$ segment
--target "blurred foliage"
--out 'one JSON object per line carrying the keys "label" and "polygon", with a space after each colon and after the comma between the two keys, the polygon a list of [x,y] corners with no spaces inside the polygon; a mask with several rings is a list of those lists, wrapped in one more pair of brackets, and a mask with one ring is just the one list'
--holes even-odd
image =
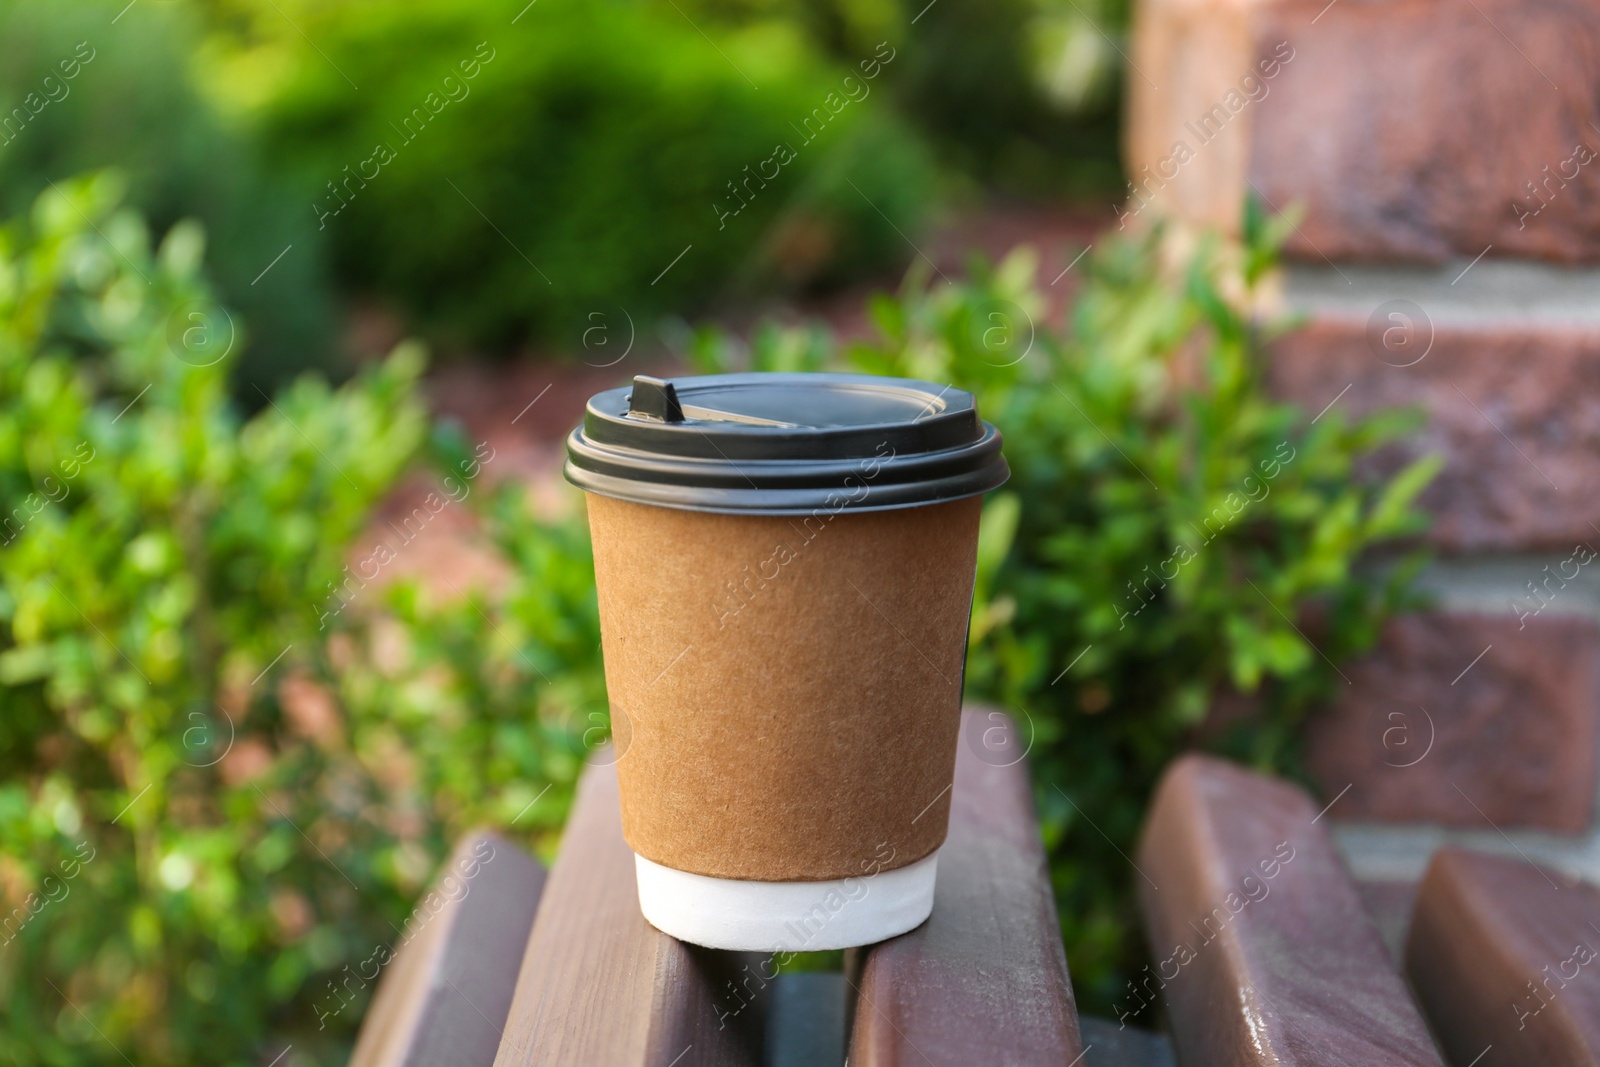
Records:
{"label": "blurred foliage", "polygon": [[798,26],[836,61],[848,64],[884,39],[901,49],[902,58],[884,76],[898,109],[931,141],[946,166],[1000,192],[1055,202],[1065,197],[1117,196],[1122,188],[1117,141],[1127,22],[1130,4],[1120,0],[670,0],[695,18],[735,26],[760,18],[781,18]]}
{"label": "blurred foliage", "polygon": [[1121,198],[1119,153],[1121,56],[1112,35],[1120,36],[1125,9],[1122,0],[936,0],[909,0],[905,66],[896,72],[902,108],[938,147],[943,161],[1003,192],[1056,202],[1067,196]]}
{"label": "blurred foliage", "polygon": [[[693,313],[756,293],[835,286],[907,261],[906,234],[950,193],[983,185],[1050,199],[1114,191],[1122,0],[545,0],[509,14],[498,0],[422,0],[398,6],[371,0],[193,0],[127,6],[117,0],[0,0],[0,115],[20,116],[0,138],[0,217],[23,211],[51,180],[112,164],[129,177],[131,199],[159,230],[196,216],[213,239],[212,276],[224,300],[254,326],[235,364],[236,395],[247,404],[308,367],[342,374],[330,280],[427,330],[449,345],[505,349],[528,338],[571,345],[593,312]],[[481,42],[494,57],[471,79],[460,72]],[[799,128],[820,107],[831,119],[813,142]],[[794,150],[793,162],[770,163],[780,143]],[[892,53],[870,81],[861,66]],[[750,205],[723,223],[718,213],[749,199]]]}
{"label": "blurred foliage", "polygon": [[[638,321],[767,288],[826,284],[903,261],[908,251],[899,229],[912,228],[932,194],[933,172],[919,141],[900,124],[879,88],[897,60],[894,46],[874,41],[845,63],[829,64],[790,21],[758,17],[737,26],[702,25],[672,6],[627,0],[542,0],[519,15],[500,4],[432,0],[400,6],[368,0],[293,5],[284,0],[293,28],[272,4],[244,21],[214,80],[261,124],[271,154],[293,175],[306,218],[326,228],[341,276],[361,290],[403,307],[454,344],[506,345],[529,333],[573,344],[593,311],[623,308]],[[294,26],[317,43],[312,52]]]}
{"label": "blurred foliage", "polygon": [[[40,198],[29,219],[0,230],[0,693],[0,1058],[13,1065],[262,1063],[292,1042],[285,1065],[342,1062],[371,986],[350,972],[391,941],[450,843],[476,824],[507,825],[548,847],[561,824],[581,759],[586,710],[603,706],[591,563],[583,530],[537,523],[514,492],[466,491],[490,457],[443,429],[432,438],[416,390],[421,354],[405,347],[338,390],[304,377],[245,419],[227,401],[236,341],[201,276],[202,232],[190,222],[173,227],[154,249],[144,223],[120,205],[117,181],[64,181]],[[373,508],[409,466],[430,461],[442,492],[492,509],[512,572],[491,605],[476,597],[432,604],[413,584],[352,585],[348,561],[364,548]]]}
{"label": "blurred foliage", "polygon": [[[1115,140],[1125,0],[550,0],[509,14],[498,0],[423,0],[398,6],[371,0],[192,0],[127,6],[117,0],[0,0],[0,115],[17,117],[0,138],[0,218],[23,211],[51,180],[112,164],[129,177],[131,199],[159,230],[196,216],[212,235],[212,277],[225,301],[254,325],[232,377],[245,404],[309,367],[342,374],[331,278],[449,343],[504,348],[528,338],[570,344],[596,309],[640,318],[705,309],[755,293],[832,286],[907,261],[905,236],[946,194],[983,185],[1049,199],[1112,192],[1119,186]],[[747,198],[741,182],[767,167],[779,143],[796,153],[724,227],[717,212]],[[795,129],[832,95],[844,105],[813,143]],[[482,41],[497,58],[469,80],[458,69]],[[895,55],[870,82],[859,75],[883,48]],[[413,137],[404,123],[420,106],[428,127]],[[375,161],[378,143],[389,145],[392,161]],[[447,76],[466,90],[453,101]]]}
{"label": "blurred foliage", "polygon": [[[1357,475],[1360,461],[1416,423],[1416,413],[1395,412],[1348,424],[1336,407],[1310,425],[1296,408],[1269,399],[1262,380],[1262,342],[1275,328],[1266,312],[1275,252],[1288,226],[1250,211],[1245,241],[1180,248],[1161,233],[1107,239],[1082,265],[1088,276],[1065,329],[1048,324],[1032,253],[1018,250],[992,271],[979,265],[971,282],[935,284],[914,272],[897,297],[878,296],[870,308],[880,336],[840,353],[850,368],[954,384],[977,395],[983,415],[1002,429],[1013,478],[985,506],[967,674],[968,698],[991,700],[1015,714],[1032,740],[1031,766],[1080,1007],[1101,1016],[1129,1010],[1124,984],[1141,963],[1136,875],[1129,863],[1147,799],[1162,768],[1184,748],[1204,745],[1266,770],[1298,775],[1297,726],[1337,679],[1333,665],[1372,646],[1385,615],[1403,603],[1420,558],[1408,559],[1379,580],[1356,566],[1369,547],[1419,533],[1425,521],[1412,502],[1438,468],[1437,458],[1422,459],[1380,485]],[[821,331],[767,328],[746,349],[710,330],[697,337],[699,369],[818,369],[835,361],[835,349]],[[1254,712],[1207,718],[1214,708]]]}
{"label": "blurred foliage", "polygon": [[182,5],[146,3],[124,12],[125,0],[83,0],[68,4],[36,0],[0,0],[0,219],[24,213],[48,182],[113,164],[129,178],[129,197],[160,230],[191,216],[204,223],[214,242],[209,269],[224,300],[254,325],[252,336],[236,357],[234,378],[241,396],[257,400],[252,384],[269,390],[305,368],[330,366],[335,354],[329,342],[331,307],[319,239],[303,201],[274,181],[252,140],[217,117],[189,82],[188,67],[201,39],[199,21]]}

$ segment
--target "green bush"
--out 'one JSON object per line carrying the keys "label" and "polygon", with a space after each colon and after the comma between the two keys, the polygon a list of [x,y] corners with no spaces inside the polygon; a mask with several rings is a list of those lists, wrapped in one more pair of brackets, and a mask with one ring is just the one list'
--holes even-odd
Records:
{"label": "green bush", "polygon": [[[1359,462],[1416,420],[1403,412],[1348,424],[1336,407],[1311,424],[1295,408],[1269,400],[1261,381],[1261,341],[1271,328],[1256,308],[1282,229],[1253,213],[1245,247],[1214,243],[1176,257],[1158,232],[1140,239],[1109,237],[1080,267],[1089,274],[1065,331],[1039,320],[1046,303],[1035,282],[1036,260],[1023,250],[969,283],[933,285],[913,274],[898,297],[880,296],[870,307],[881,337],[842,353],[853,368],[954,384],[975,393],[982,413],[1002,429],[1013,479],[986,503],[967,678],[969,698],[990,699],[1016,714],[1032,742],[1031,765],[1080,1006],[1105,1016],[1128,1008],[1123,984],[1140,963],[1135,874],[1128,863],[1149,793],[1161,769],[1184,748],[1204,743],[1262,768],[1297,774],[1296,728],[1336,677],[1331,665],[1371,646],[1382,618],[1403,598],[1414,563],[1377,582],[1355,567],[1372,545],[1416,533],[1424,520],[1411,505],[1438,465],[1422,460],[1380,486],[1356,477]],[[802,332],[768,331],[757,336],[748,357],[711,332],[700,337],[698,359],[707,370],[746,361],[771,369],[813,369],[829,359],[827,338]],[[1256,713],[1230,730],[1201,729],[1218,698],[1249,693]]]}
{"label": "green bush", "polygon": [[[817,285],[910,256],[897,227],[909,229],[929,191],[930,175],[918,143],[897,124],[877,88],[896,60],[893,45],[873,46],[842,68],[821,61],[793,25],[766,19],[729,31],[707,22],[712,38],[672,7],[621,0],[543,0],[512,22],[502,4],[431,1],[403,6],[348,0],[293,11],[322,54],[313,53],[269,10],[263,23],[274,32],[232,60],[240,71],[287,70],[260,109],[271,150],[299,176],[306,212],[333,240],[341,273],[356,287],[396,302],[453,341],[503,344],[533,333],[575,345],[593,311],[623,308],[638,322],[776,284]],[[862,62],[879,77],[863,79]]]}
{"label": "green bush", "polygon": [[[249,419],[228,405],[228,322],[198,274],[203,242],[196,225],[175,226],[154,250],[138,217],[119,208],[116,181],[60,182],[27,221],[0,231],[0,615],[0,1042],[7,1064],[257,1064],[293,1043],[289,1064],[342,1062],[370,984],[350,976],[393,938],[447,847],[473,824],[505,824],[547,846],[561,823],[582,753],[573,736],[602,697],[591,565],[580,529],[544,529],[509,495],[473,489],[494,454],[439,432],[429,448],[426,417],[415,391],[422,358],[406,348],[337,391],[303,378]],[[370,513],[410,465],[432,455],[438,501],[493,502],[515,572],[495,603],[431,603],[408,583],[367,589],[377,551]]]}
{"label": "green bush", "polygon": [[188,72],[201,35],[186,10],[170,4],[141,4],[123,12],[127,0],[64,4],[35,0],[0,0],[0,219],[24,213],[47,184],[93,169],[115,165],[129,178],[129,199],[161,230],[192,216],[205,225],[213,240],[210,269],[222,298],[253,325],[234,361],[235,389],[248,402],[259,402],[256,386],[269,391],[301,370],[331,366],[330,306],[324,274],[325,251],[302,203],[276,183],[252,142],[214,113],[191,84]]}

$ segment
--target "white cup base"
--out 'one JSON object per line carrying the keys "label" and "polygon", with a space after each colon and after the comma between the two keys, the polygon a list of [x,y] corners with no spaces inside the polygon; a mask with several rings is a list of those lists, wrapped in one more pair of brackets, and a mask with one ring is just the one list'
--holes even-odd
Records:
{"label": "white cup base", "polygon": [[827,881],[767,882],[716,878],[672,869],[636,855],[636,874],[641,911],[652,926],[680,940],[716,949],[767,952],[807,952],[846,948],[875,943],[911,930],[927,919],[933,905],[937,851],[909,865],[875,874]]}

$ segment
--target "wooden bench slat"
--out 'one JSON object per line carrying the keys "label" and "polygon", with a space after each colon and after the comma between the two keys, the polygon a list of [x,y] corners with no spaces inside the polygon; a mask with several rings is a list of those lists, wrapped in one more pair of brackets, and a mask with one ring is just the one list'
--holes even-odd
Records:
{"label": "wooden bench slat", "polygon": [[487,1067],[494,1062],[527,934],[533,924],[545,880],[544,867],[512,843],[493,833],[479,832],[460,842],[402,933],[403,940],[385,968],[351,1056],[350,1067]]}
{"label": "wooden bench slat", "polygon": [[1407,972],[1448,1056],[1456,1064],[1477,1063],[1478,1067],[1590,1067],[1600,1061],[1600,891],[1525,862],[1446,847],[1433,857],[1419,891],[1406,951]]}
{"label": "wooden bench slat", "polygon": [[1435,1067],[1441,1063],[1422,1021],[1308,796],[1298,789],[1209,757],[1186,756],[1170,767],[1157,789],[1137,856],[1140,894],[1155,963],[1139,980],[1138,997],[1165,996],[1175,1050],[1185,1067],[1248,1067],[1272,1065]]}
{"label": "wooden bench slat", "polygon": [[[1010,767],[985,763],[972,739],[1009,728],[991,712],[969,711],[958,750],[948,838],[939,856],[934,910],[928,922],[909,933],[862,951],[851,967],[860,971],[849,1062],[854,1067],[879,1067],[1068,1064],[1081,1054],[1077,1017],[1045,856],[1020,745]],[[1013,757],[1000,755],[990,761],[1007,762]]]}
{"label": "wooden bench slat", "polygon": [[765,986],[760,957],[713,951],[685,945],[652,928],[641,915],[637,898],[634,857],[622,836],[616,770],[608,764],[586,770],[524,954],[495,1067],[697,1067],[755,1067],[761,1062]]}

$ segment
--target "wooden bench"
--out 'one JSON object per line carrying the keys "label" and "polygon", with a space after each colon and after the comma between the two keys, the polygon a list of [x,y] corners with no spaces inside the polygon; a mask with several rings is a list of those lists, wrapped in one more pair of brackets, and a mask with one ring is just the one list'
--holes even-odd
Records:
{"label": "wooden bench", "polygon": [[1435,856],[1422,882],[1406,951],[1406,969],[1451,1063],[1474,1063],[1479,1067],[1562,1067],[1600,1063],[1600,891],[1524,862],[1446,848]]}
{"label": "wooden bench", "polygon": [[1184,1067],[1247,1067],[1300,1064],[1407,1067],[1437,1067],[1441,1062],[1375,925],[1368,917],[1310,798],[1299,790],[1207,757],[1187,756],[1173,764],[1157,789],[1136,859],[1144,876],[1139,885],[1154,963],[1137,984],[1137,995],[1161,996],[1168,1008],[1173,1044]]}
{"label": "wooden bench", "polygon": [[496,833],[471,834],[458,845],[439,878],[408,923],[369,1008],[351,1060],[351,1067],[438,1067],[442,1064],[490,1064],[499,1046],[521,955],[547,880],[542,866]]}
{"label": "wooden bench", "polygon": [[[1404,977],[1336,854],[1312,799],[1292,786],[1201,756],[1177,760],[1157,790],[1135,857],[1153,964],[1133,981],[1119,1009],[1126,1017],[1158,1002],[1167,1034],[1077,1015],[1022,755],[969,742],[996,732],[992,712],[969,712],[957,763],[949,838],[941,854],[935,910],[927,923],[904,936],[846,954],[842,973],[776,973],[768,957],[710,951],[679,943],[648,926],[636,906],[632,856],[621,836],[615,770],[599,764],[585,772],[557,862],[545,880],[526,856],[485,876],[400,952],[384,977],[351,1063],[360,1065],[683,1067],[702,1064],[777,1067],[961,1067],[1199,1067],[1419,1065],[1549,1067],[1600,1063],[1600,959],[1575,964],[1579,942],[1600,948],[1600,894],[1533,868],[1446,850],[1437,858],[1415,899]],[[1549,979],[1539,1000],[1524,987],[1548,966],[1567,978]],[[1511,1005],[1517,1002],[1540,1012],[1519,1017]],[[499,840],[496,856],[515,853]]]}

